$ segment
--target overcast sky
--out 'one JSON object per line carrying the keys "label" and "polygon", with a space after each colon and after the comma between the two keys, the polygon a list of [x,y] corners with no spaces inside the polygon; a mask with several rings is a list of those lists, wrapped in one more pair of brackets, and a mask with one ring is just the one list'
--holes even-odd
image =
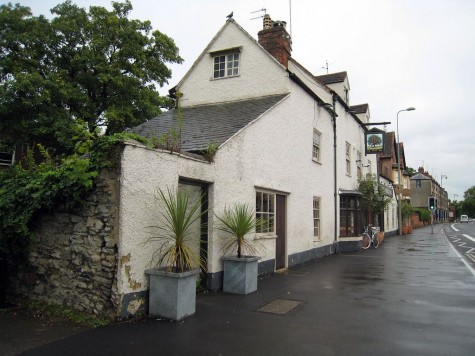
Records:
{"label": "overcast sky", "polygon": [[[229,13],[233,11],[236,22],[255,38],[262,27],[262,18],[262,12],[250,13],[265,8],[273,20],[285,20],[293,41],[292,56],[315,75],[326,74],[326,61],[330,72],[347,71],[350,83],[350,105],[369,103],[372,122],[392,122],[385,129],[395,132],[397,112],[413,105],[417,110],[399,113],[399,141],[404,142],[407,164],[416,169],[421,165],[440,182],[442,175],[447,175],[442,184],[451,199],[461,200],[465,190],[475,185],[475,121],[472,107],[475,97],[475,0],[237,0],[233,1],[213,0],[132,0],[133,10],[130,17],[151,21],[152,26],[174,39],[184,60],[182,65],[172,65],[173,77],[160,92],[165,95],[183,77],[200,53],[224,24]],[[34,15],[50,15],[50,9],[62,1],[48,0],[12,0],[31,8]],[[98,5],[111,9],[111,1],[97,0],[78,0],[72,2],[82,7]]]}

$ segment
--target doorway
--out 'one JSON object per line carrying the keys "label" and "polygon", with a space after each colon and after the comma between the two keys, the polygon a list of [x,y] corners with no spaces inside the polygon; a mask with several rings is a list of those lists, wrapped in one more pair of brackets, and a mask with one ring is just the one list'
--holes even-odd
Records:
{"label": "doorway", "polygon": [[278,270],[286,268],[286,196],[277,194],[276,197],[276,236],[277,234],[276,243],[276,247],[275,266],[276,270]]}

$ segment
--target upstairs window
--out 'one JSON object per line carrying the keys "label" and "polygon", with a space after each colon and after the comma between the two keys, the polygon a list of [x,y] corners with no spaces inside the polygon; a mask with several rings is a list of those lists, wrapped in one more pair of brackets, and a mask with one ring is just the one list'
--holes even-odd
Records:
{"label": "upstairs window", "polygon": [[347,175],[351,175],[351,144],[347,142],[346,145],[346,173]]}
{"label": "upstairs window", "polygon": [[222,53],[213,57],[213,78],[215,79],[236,76],[240,75],[239,74],[240,52],[234,52],[232,53]]}
{"label": "upstairs window", "polygon": [[316,162],[320,162],[320,150],[321,134],[318,130],[314,129],[313,132],[313,158]]}
{"label": "upstairs window", "polygon": [[357,175],[358,179],[361,179],[362,177],[362,157],[361,152],[358,151],[357,154]]}

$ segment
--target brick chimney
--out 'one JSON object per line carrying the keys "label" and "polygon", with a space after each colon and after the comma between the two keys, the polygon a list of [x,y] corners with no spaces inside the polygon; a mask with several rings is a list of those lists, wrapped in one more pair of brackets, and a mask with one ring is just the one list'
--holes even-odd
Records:
{"label": "brick chimney", "polygon": [[286,30],[286,21],[272,21],[269,15],[267,13],[263,19],[263,30],[258,32],[258,43],[265,49],[286,68],[288,67],[288,61],[291,56],[291,39]]}

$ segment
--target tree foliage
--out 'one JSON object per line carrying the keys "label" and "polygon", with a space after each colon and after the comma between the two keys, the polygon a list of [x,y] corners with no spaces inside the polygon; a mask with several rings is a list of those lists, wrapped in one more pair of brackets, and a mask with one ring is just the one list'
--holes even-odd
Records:
{"label": "tree foliage", "polygon": [[461,205],[462,205],[460,214],[465,214],[471,217],[475,217],[475,186],[470,187],[472,188],[467,189],[464,193],[464,199]]}
{"label": "tree foliage", "polygon": [[35,160],[31,149],[20,163],[13,166],[9,170],[0,171],[0,255],[7,256],[10,261],[14,261],[14,265],[22,263],[27,255],[30,242],[34,237],[33,232],[34,222],[40,213],[54,208],[61,205],[72,208],[80,206],[84,201],[85,196],[93,187],[96,178],[100,170],[104,168],[115,168],[118,162],[119,143],[130,138],[146,143],[146,141],[138,136],[130,133],[96,137],[81,128],[76,127],[77,134],[72,137],[75,149],[75,153],[58,160],[49,155],[47,150],[39,146],[43,158],[40,163]]}
{"label": "tree foliage", "polygon": [[98,126],[107,128],[107,134],[112,134],[137,125],[159,114],[161,106],[169,106],[171,102],[157,94],[156,85],[163,86],[171,76],[171,71],[166,65],[170,63],[181,63],[182,59],[173,40],[161,32],[152,30],[150,22],[127,19],[133,5],[127,0],[123,3],[113,2],[111,11],[99,6],[91,6],[88,11],[67,1],[50,10],[54,16],[50,21],[43,16],[34,17],[28,7],[9,4],[0,6],[0,125],[1,139],[12,144],[22,144],[36,142],[68,152],[72,151],[71,139],[76,122],[83,121],[90,132],[94,132]]}
{"label": "tree foliage", "polygon": [[359,184],[357,189],[362,195],[362,202],[363,208],[371,213],[382,213],[390,203],[392,200],[384,195],[384,190],[379,184],[377,180],[375,175],[371,175],[363,179],[363,178],[359,180]]}

